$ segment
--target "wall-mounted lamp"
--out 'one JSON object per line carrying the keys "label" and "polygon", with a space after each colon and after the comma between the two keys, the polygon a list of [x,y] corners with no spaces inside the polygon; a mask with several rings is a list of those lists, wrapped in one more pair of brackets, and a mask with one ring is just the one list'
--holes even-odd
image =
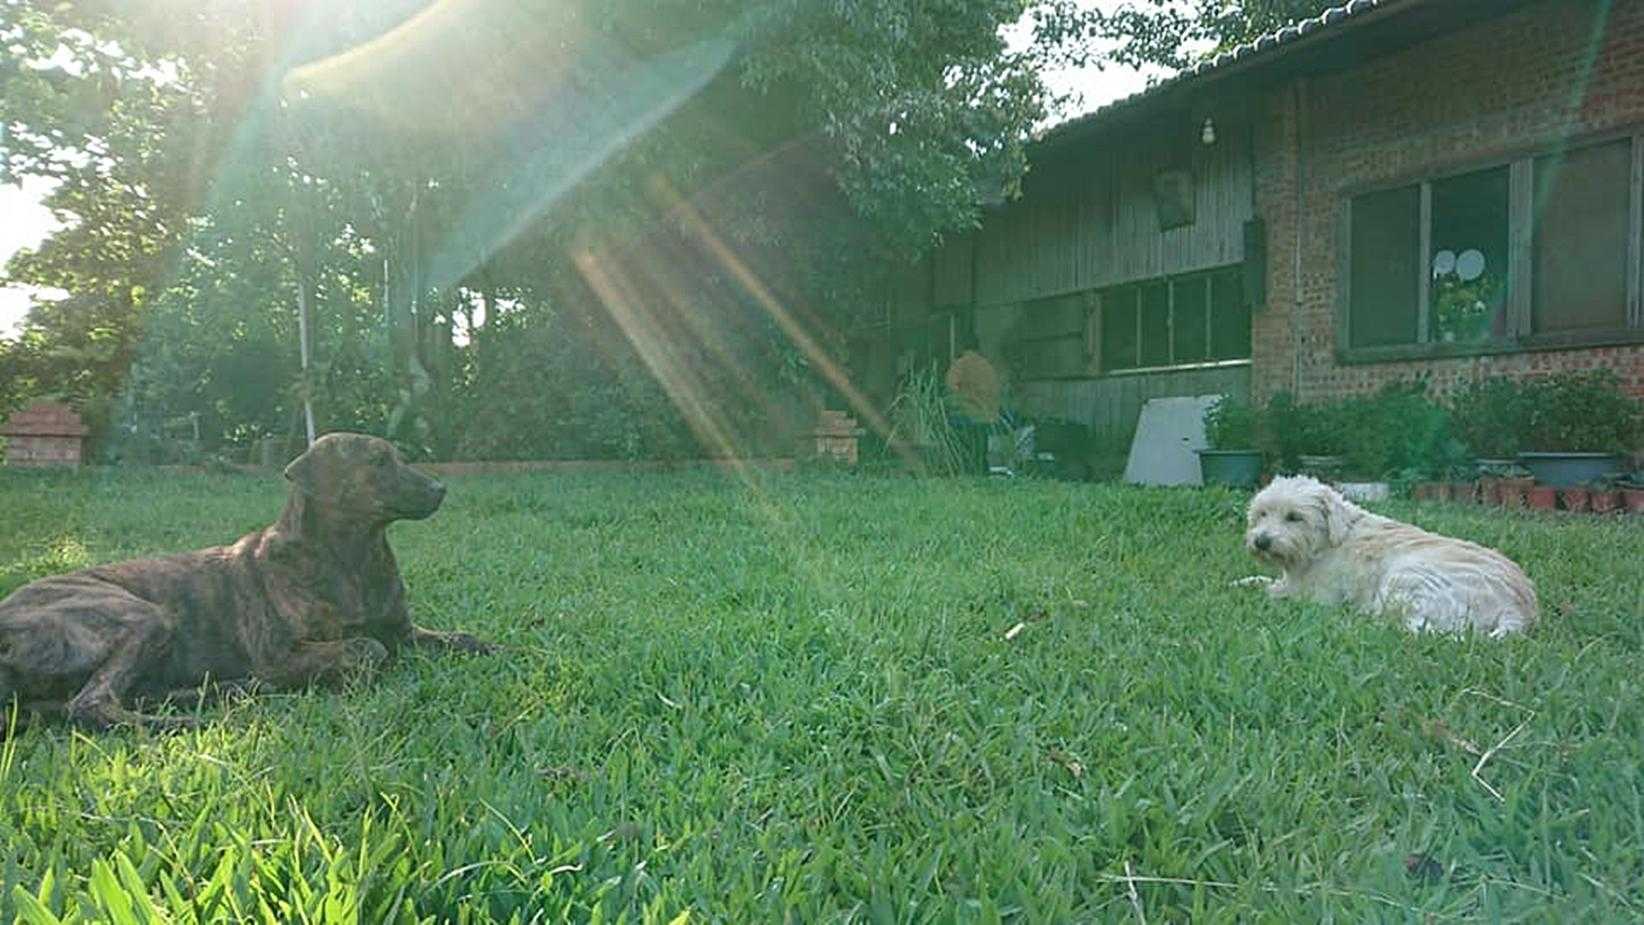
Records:
{"label": "wall-mounted lamp", "polygon": [[1201,140],[1204,145],[1213,145],[1216,140],[1216,136],[1215,127],[1212,118],[1207,116],[1204,121],[1201,131]]}

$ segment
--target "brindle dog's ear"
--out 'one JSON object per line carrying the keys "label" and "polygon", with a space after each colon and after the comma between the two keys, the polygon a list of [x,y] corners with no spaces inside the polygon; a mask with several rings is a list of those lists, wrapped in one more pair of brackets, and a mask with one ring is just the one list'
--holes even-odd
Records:
{"label": "brindle dog's ear", "polygon": [[316,465],[314,459],[314,452],[311,448],[290,463],[284,470],[284,477],[305,491],[311,491],[314,487]]}

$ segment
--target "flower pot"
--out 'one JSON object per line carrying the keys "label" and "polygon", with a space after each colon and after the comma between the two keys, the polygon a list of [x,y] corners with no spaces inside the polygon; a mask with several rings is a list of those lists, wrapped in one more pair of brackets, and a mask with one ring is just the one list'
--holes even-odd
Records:
{"label": "flower pot", "polygon": [[1466,504],[1476,504],[1479,500],[1477,482],[1453,482],[1448,484],[1448,499],[1454,502]]}
{"label": "flower pot", "polygon": [[1385,500],[1390,495],[1390,488],[1386,482],[1342,482],[1337,487],[1340,493],[1348,500],[1361,503]]}
{"label": "flower pot", "polygon": [[1447,492],[1448,487],[1446,483],[1428,482],[1418,482],[1412,486],[1412,496],[1416,501],[1429,502],[1441,500]]}
{"label": "flower pot", "polygon": [[1298,466],[1302,472],[1323,479],[1333,476],[1341,470],[1345,464],[1344,457],[1337,455],[1316,455],[1302,454],[1297,457]]}
{"label": "flower pot", "polygon": [[1519,461],[1535,478],[1538,482],[1558,488],[1571,488],[1603,479],[1620,471],[1622,461],[1619,455],[1610,453],[1567,452],[1526,452],[1520,454]]}
{"label": "flower pot", "polygon": [[1206,449],[1196,451],[1199,458],[1203,484],[1217,484],[1245,488],[1254,487],[1260,474],[1262,457],[1258,450],[1217,450]]}
{"label": "flower pot", "polygon": [[1571,512],[1583,513],[1589,511],[1590,497],[1590,490],[1582,487],[1560,489],[1559,494],[1564,509]]}
{"label": "flower pot", "polygon": [[1500,506],[1510,509],[1522,509],[1526,503],[1526,495],[1531,488],[1536,487],[1536,483],[1533,478],[1521,477],[1508,477],[1500,480],[1499,487]]}
{"label": "flower pot", "polygon": [[1615,489],[1591,490],[1590,497],[1590,505],[1593,513],[1602,514],[1612,513],[1621,509],[1622,501],[1622,494],[1620,490]]}
{"label": "flower pot", "polygon": [[1481,503],[1493,506],[1501,505],[1501,490],[1503,479],[1498,476],[1483,476],[1478,483],[1478,492]]}
{"label": "flower pot", "polygon": [[1528,489],[1525,494],[1525,499],[1529,507],[1534,510],[1551,511],[1556,509],[1557,491],[1549,486],[1536,485]]}
{"label": "flower pot", "polygon": [[1644,487],[1625,487],[1621,491],[1623,505],[1626,511],[1633,514],[1644,514]]}

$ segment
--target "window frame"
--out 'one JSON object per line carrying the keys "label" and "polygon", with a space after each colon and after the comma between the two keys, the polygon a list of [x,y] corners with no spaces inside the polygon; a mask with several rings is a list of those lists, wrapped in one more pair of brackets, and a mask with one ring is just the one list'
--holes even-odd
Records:
{"label": "window frame", "polygon": [[[1335,355],[1339,364],[1370,363],[1415,359],[1477,356],[1644,343],[1644,125],[1625,129],[1544,141],[1488,156],[1455,161],[1427,171],[1365,185],[1344,187],[1339,193],[1336,220],[1336,258]],[[1624,317],[1622,327],[1572,332],[1533,332],[1533,295],[1535,165],[1537,158],[1622,141],[1630,141],[1631,155],[1627,194],[1629,203]],[[1505,337],[1474,343],[1460,344],[1431,341],[1432,184],[1471,173],[1503,166],[1509,170],[1508,235],[1509,271]],[[1416,343],[1354,347],[1351,342],[1351,311],[1352,203],[1359,196],[1412,186],[1420,187],[1420,205],[1417,337]]]}
{"label": "window frame", "polygon": [[1026,315],[1053,303],[1069,302],[1075,306],[1081,318],[1080,331],[1054,334],[1038,334],[1008,338],[1009,351],[1030,352],[1033,347],[1053,343],[1076,340],[1080,343],[1081,361],[1077,370],[1047,374],[1029,374],[1023,376],[1023,381],[1051,381],[1084,379],[1089,377],[1091,364],[1100,360],[1092,357],[1090,329],[1098,309],[1098,294],[1096,290],[1083,289],[1069,291],[1054,295],[1037,297],[1017,304],[1017,311]]}
{"label": "window frame", "polygon": [[[1215,353],[1215,319],[1213,282],[1218,276],[1229,275],[1242,290],[1241,263],[1234,263],[1193,271],[1139,279],[1104,287],[1096,291],[1096,306],[1089,328],[1093,344],[1087,352],[1092,358],[1097,376],[1112,377],[1244,366],[1252,364],[1251,356],[1225,359],[1209,359],[1146,366],[1142,365],[1108,368],[1105,362],[1105,352],[1100,342],[1102,326],[1114,294],[1127,290],[1133,294],[1131,310],[1135,313],[1137,324],[1135,343],[1136,361],[1139,365],[1144,346],[1140,328],[1141,292],[1145,286],[1159,284],[1166,285],[1169,318],[1166,328],[1167,354],[1173,361],[1176,353],[1175,303],[1177,284],[1189,281],[1201,281],[1205,291],[1205,343],[1207,354]],[[1246,306],[1247,316],[1254,317],[1254,306]]]}

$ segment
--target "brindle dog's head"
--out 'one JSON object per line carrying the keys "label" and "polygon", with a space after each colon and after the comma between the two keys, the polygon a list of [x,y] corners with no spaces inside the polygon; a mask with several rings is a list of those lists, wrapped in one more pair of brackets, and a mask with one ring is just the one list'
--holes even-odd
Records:
{"label": "brindle dog's head", "polygon": [[440,482],[413,469],[405,464],[392,444],[376,437],[351,433],[333,433],[320,438],[311,448],[288,466],[284,474],[296,489],[334,509],[367,520],[384,523],[401,519],[423,519],[433,514],[443,499],[446,490]]}

